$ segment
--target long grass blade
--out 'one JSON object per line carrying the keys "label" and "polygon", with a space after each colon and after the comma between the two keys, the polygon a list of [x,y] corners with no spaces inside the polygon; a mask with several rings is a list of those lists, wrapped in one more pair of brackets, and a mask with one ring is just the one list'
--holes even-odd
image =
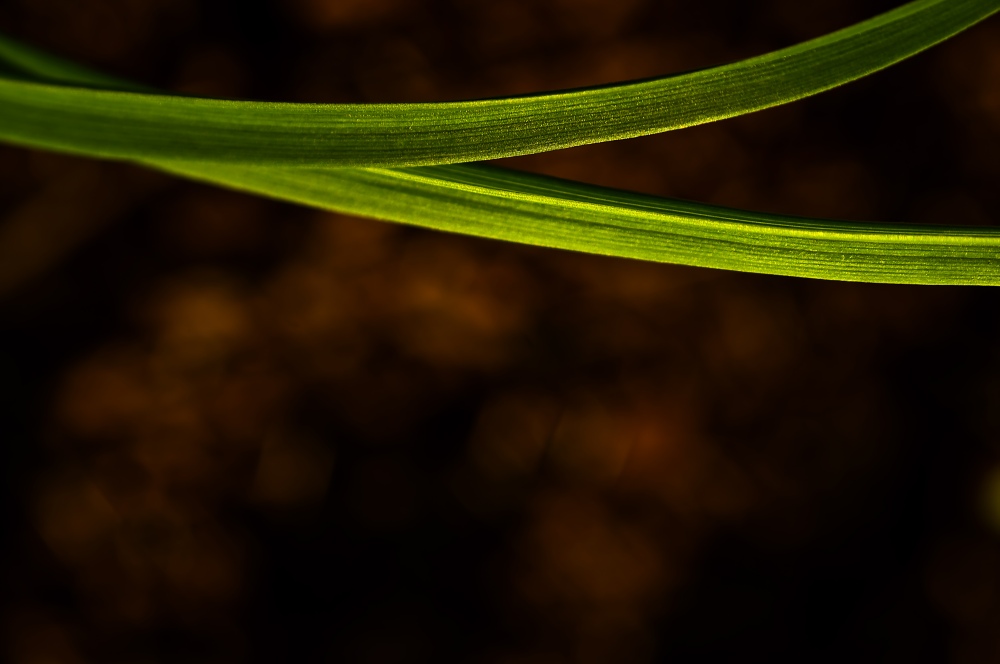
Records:
{"label": "long grass blade", "polygon": [[18,144],[95,156],[129,159],[167,159],[204,162],[314,166],[402,166],[465,162],[546,151],[597,142],[629,138],[714,121],[793,101],[847,83],[911,56],[967,28],[1000,9],[1000,0],[917,0],[856,25],[795,46],[731,64],[648,81],[558,93],[463,102],[408,104],[304,104],[231,101],[122,90],[114,81],[89,80],[75,86],[53,84],[52,60],[5,39],[0,45],[10,75],[0,79],[0,139]]}
{"label": "long grass blade", "polygon": [[[314,207],[451,232],[591,253],[760,273],[828,279],[890,283],[1000,285],[1000,229],[852,223],[769,215],[623,192],[480,165],[447,165],[412,168],[343,168],[180,161],[159,157],[134,160],[188,178]],[[129,89],[130,84],[35,51],[4,48],[0,45],[0,74],[65,85]]]}
{"label": "long grass blade", "polygon": [[469,235],[605,255],[750,272],[838,280],[887,283],[1000,285],[1000,227],[941,227],[837,222],[757,213],[629,193],[479,165],[454,165],[399,169],[319,169],[174,163],[157,163],[160,168],[182,176],[318,208]]}

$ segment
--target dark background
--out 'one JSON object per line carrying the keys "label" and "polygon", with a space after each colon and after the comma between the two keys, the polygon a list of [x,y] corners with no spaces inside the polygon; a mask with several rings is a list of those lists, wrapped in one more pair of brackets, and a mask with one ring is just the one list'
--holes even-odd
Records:
{"label": "dark background", "polygon": [[[327,214],[176,180],[137,168],[0,147],[0,378],[2,497],[0,564],[0,641],[10,662],[477,662],[521,664],[688,661],[792,662],[994,662],[1000,660],[1000,327],[995,289],[829,283],[632,262],[472,239]],[[186,93],[289,101],[427,101],[503,95],[604,83],[710,66],[800,42],[900,4],[852,1],[452,0],[3,0],[0,31],[41,48],[144,83]],[[637,140],[507,160],[507,166],[640,191],[759,210],[847,219],[962,224],[994,224],[1000,198],[1000,25],[995,18],[899,66],[815,98],[734,120]]]}

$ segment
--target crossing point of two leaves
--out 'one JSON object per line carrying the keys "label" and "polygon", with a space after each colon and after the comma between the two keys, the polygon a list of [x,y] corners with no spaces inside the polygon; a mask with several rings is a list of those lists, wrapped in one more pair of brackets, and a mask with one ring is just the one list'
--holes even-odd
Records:
{"label": "crossing point of two leaves", "polygon": [[591,143],[629,138],[715,121],[786,103],[841,85],[903,60],[974,25],[1000,10],[1000,0],[917,0],[859,24],[789,48],[728,65],[648,81],[576,91],[478,101],[419,104],[301,104],[230,101],[165,94],[83,68],[0,38],[0,141],[96,157],[128,160],[202,181],[331,210],[477,236],[608,255],[762,273],[869,282],[944,284],[1000,284],[1000,229],[867,224],[784,217],[640,195],[463,162],[540,152]]}

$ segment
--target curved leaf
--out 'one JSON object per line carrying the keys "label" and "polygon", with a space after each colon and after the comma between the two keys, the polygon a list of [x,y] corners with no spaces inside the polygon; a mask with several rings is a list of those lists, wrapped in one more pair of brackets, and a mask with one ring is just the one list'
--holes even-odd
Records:
{"label": "curved leaf", "polygon": [[[410,104],[300,104],[232,101],[62,85],[10,77],[0,79],[0,139],[19,144],[103,157],[314,166],[395,166],[450,163],[497,158],[646,135],[740,115],[815,94],[889,66],[963,30],[1000,9],[999,0],[918,0],[861,23],[792,47],[731,64],[648,81],[566,92],[465,102]],[[1,46],[8,63],[31,77],[52,80],[51,60],[8,41]],[[98,80],[79,82],[102,87]]]}
{"label": "curved leaf", "polygon": [[590,253],[750,272],[838,280],[889,283],[1000,285],[1000,227],[942,227],[838,222],[763,214],[612,190],[480,165],[433,166],[407,169],[315,169],[159,162],[157,167],[183,176],[319,208],[451,232]]}
{"label": "curved leaf", "polygon": [[[478,165],[425,166],[420,168],[366,169],[199,162],[155,158],[136,161],[178,175],[311,206],[446,231],[592,253],[762,273],[830,279],[894,283],[1000,285],[1000,229],[848,223],[754,213],[629,193]],[[8,42],[0,42],[0,68],[23,79],[101,88],[127,89],[132,85]]]}

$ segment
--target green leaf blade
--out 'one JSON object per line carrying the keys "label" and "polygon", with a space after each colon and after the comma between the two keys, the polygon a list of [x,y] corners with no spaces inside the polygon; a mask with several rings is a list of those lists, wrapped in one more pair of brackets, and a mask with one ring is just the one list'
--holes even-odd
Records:
{"label": "green leaf blade", "polygon": [[474,236],[589,253],[755,273],[877,283],[1000,285],[1000,229],[989,227],[944,227],[840,222],[757,213],[623,192],[485,166],[450,165],[407,169],[315,169],[174,163],[159,163],[160,168],[182,176],[323,209]]}
{"label": "green leaf blade", "polygon": [[[1000,229],[851,223],[767,215],[629,193],[482,166],[427,166],[420,168],[362,168],[300,167],[302,162],[259,151],[255,159],[213,158],[211,141],[196,150],[187,145],[180,153],[201,159],[193,161],[162,156],[170,150],[131,158],[139,163],[198,180],[315,207],[457,233],[591,253],[732,270],[825,279],[890,283],[1000,285]],[[92,117],[81,125],[93,144],[40,145],[95,156],[122,157],[105,143],[115,140],[118,124],[135,97],[123,92],[137,87],[0,39],[0,96],[22,82],[38,91],[48,85],[51,104],[74,120],[73,98],[62,92],[108,90],[106,106],[90,110]],[[167,115],[178,126],[192,128],[199,122],[198,103],[246,106],[246,102],[226,102],[145,95],[163,106],[138,136],[141,141],[164,141],[157,124]],[[247,124],[244,116],[227,125],[231,140],[243,140],[261,126],[278,143],[269,149],[293,150],[302,137],[286,118],[272,126]],[[36,137],[52,130],[43,114],[31,118],[31,97],[12,93],[0,107],[0,120],[10,118],[19,103],[25,124]],[[771,68],[768,77],[790,77],[769,87],[793,91],[795,49],[810,49],[809,43],[784,51],[788,59]],[[903,6],[897,12],[940,10],[939,3],[922,1]],[[954,1],[945,9],[983,10],[990,3]],[[899,28],[901,14],[889,13],[872,21]],[[408,150],[429,136],[415,134],[410,144],[393,144],[392,149]],[[474,134],[480,116],[470,111],[463,120]],[[575,124],[593,129],[594,117],[573,115]],[[752,90],[754,103],[761,103],[767,94]],[[517,99],[490,101],[517,105]],[[301,113],[304,105],[286,105]],[[0,137],[11,129],[0,124]]]}
{"label": "green leaf blade", "polygon": [[[50,62],[23,56],[16,63],[26,78],[0,77],[0,139],[24,145],[110,158],[191,160],[265,165],[314,166],[407,166],[465,162],[527,154],[593,143],[630,138],[710,122],[793,101],[847,83],[911,56],[979,22],[1000,9],[1000,0],[917,0],[882,15],[809,42],[736,63],[643,82],[558,93],[475,101],[420,104],[299,104],[232,101],[62,85]],[[0,52],[28,53],[6,41]]]}

